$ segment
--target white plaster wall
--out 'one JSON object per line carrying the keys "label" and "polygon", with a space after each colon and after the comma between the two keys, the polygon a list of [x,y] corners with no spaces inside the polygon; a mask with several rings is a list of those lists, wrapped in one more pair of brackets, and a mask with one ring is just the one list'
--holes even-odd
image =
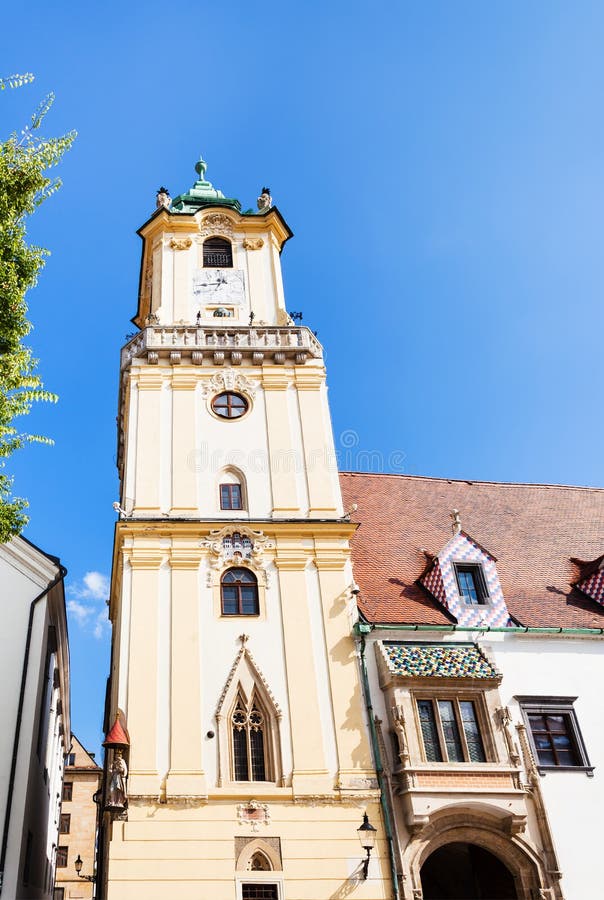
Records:
{"label": "white plaster wall", "polygon": [[[61,697],[59,687],[52,689],[46,744],[41,749],[41,760],[37,755],[38,728],[40,704],[44,698],[44,683],[47,633],[50,622],[47,596],[35,605],[32,626],[29,660],[21,722],[18,758],[15,776],[3,892],[7,897],[16,896],[22,873],[23,855],[28,829],[36,836],[31,867],[37,867],[38,876],[43,879],[42,892],[36,891],[36,897],[50,897],[53,879],[54,851],[57,839],[64,746],[59,730],[58,702]],[[24,541],[17,539],[0,547],[0,593],[5,614],[0,640],[0,712],[3,724],[0,734],[0,828],[4,827],[7,810],[7,793],[30,608],[31,603],[57,575],[57,568],[52,562]],[[42,779],[44,767],[48,772],[47,780]],[[62,703],[68,708],[69,700],[67,696]]]}
{"label": "white plaster wall", "polygon": [[510,706],[515,723],[521,721],[520,709],[513,698],[517,695],[552,696],[576,696],[575,709],[591,765],[596,767],[592,778],[579,771],[549,772],[541,778],[541,785],[547,807],[561,870],[563,874],[562,887],[567,900],[596,897],[600,878],[601,830],[600,817],[604,802],[604,715],[601,692],[604,681],[604,643],[602,639],[548,639],[502,635],[499,640],[485,640],[481,642],[486,649],[491,651],[503,678],[500,690],[503,703]]}

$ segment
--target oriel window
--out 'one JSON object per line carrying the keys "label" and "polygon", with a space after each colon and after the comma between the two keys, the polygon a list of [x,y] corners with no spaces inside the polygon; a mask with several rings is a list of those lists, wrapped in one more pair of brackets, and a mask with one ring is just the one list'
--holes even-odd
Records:
{"label": "oriel window", "polygon": [[472,700],[455,699],[421,699],[417,701],[418,713],[426,760],[432,762],[485,762],[486,757],[475,704]]}

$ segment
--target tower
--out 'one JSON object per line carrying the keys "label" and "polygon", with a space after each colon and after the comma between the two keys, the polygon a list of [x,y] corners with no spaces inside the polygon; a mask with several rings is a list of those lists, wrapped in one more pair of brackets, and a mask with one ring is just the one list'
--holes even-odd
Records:
{"label": "tower", "polygon": [[[122,350],[118,430],[121,509],[115,532],[110,614],[113,625],[112,661],[107,721],[110,726],[119,712],[128,771],[126,810],[105,795],[103,893],[108,900],[213,898],[217,900],[348,896],[376,898],[389,895],[384,835],[351,626],[354,616],[349,540],[354,530],[342,508],[321,346],[312,332],[293,321],[286,309],[279,256],[291,233],[265,187],[256,211],[244,210],[205,180],[206,163],[199,159],[194,187],[171,202],[165,189],[158,192],[158,209],[139,231],[143,244],[136,334]],[[366,810],[379,832],[366,881],[356,831]],[[109,768],[118,752],[109,750]]]}

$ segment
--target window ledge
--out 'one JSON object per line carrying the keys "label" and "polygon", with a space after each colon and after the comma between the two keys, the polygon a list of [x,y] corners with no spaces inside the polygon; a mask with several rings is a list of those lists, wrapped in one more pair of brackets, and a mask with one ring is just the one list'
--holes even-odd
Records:
{"label": "window ledge", "polygon": [[580,772],[584,773],[589,777],[593,777],[595,768],[594,766],[549,766],[537,765],[537,770],[540,775],[544,776],[549,773],[562,772]]}

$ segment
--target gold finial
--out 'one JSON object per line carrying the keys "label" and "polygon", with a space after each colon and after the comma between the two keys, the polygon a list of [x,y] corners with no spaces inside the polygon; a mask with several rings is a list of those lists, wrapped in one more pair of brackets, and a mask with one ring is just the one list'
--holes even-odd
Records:
{"label": "gold finial", "polygon": [[249,639],[249,635],[245,634],[241,634],[238,639],[242,642],[241,643],[244,647]]}

